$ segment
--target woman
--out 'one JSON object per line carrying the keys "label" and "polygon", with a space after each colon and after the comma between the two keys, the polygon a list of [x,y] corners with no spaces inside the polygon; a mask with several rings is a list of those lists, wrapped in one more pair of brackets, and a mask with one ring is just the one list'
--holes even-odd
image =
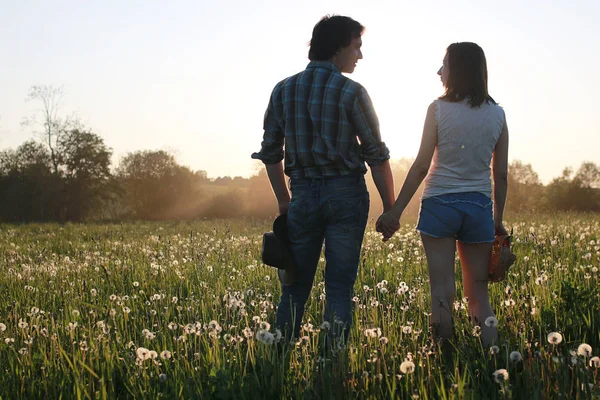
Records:
{"label": "woman", "polygon": [[[462,269],[464,291],[468,301],[469,312],[474,323],[480,326],[483,344],[487,347],[497,341],[497,330],[488,294],[488,272],[491,249],[496,234],[507,234],[502,222],[507,189],[508,133],[504,111],[488,93],[486,59],[483,51],[477,44],[465,42],[451,44],[447,49],[443,64],[438,73],[445,88],[444,94],[430,105],[427,112],[420,149],[392,209],[377,220],[377,231],[383,233],[383,239],[388,240],[400,226],[399,221],[402,213],[422,181],[425,180],[418,225],[427,259],[431,290],[431,324],[437,340],[445,341],[453,336],[452,311],[455,293],[454,263],[457,246]],[[492,176],[495,184],[492,203]]]}

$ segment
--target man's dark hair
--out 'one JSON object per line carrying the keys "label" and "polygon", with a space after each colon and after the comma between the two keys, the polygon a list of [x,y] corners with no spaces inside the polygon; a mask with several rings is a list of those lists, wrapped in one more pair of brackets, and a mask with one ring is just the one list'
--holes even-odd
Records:
{"label": "man's dark hair", "polygon": [[446,85],[446,91],[439,99],[451,102],[456,102],[467,99],[471,107],[478,107],[485,102],[496,104],[492,97],[488,94],[488,78],[486,57],[481,47],[474,43],[468,42],[452,43],[447,49],[447,64],[449,69],[449,73]]}
{"label": "man's dark hair", "polygon": [[333,15],[335,16],[325,16],[314,27],[310,43],[309,58],[312,61],[322,61],[329,60],[340,48],[348,46],[354,38],[359,38],[362,34],[365,28],[361,24],[349,17]]}

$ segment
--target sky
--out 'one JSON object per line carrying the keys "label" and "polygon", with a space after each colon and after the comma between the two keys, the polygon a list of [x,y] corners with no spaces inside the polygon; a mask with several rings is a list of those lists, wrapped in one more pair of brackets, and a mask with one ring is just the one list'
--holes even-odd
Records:
{"label": "sky", "polygon": [[416,157],[427,107],[443,90],[437,73],[448,45],[460,41],[474,41],[484,49],[488,62],[490,94],[505,108],[510,135],[509,159],[531,164],[544,183],[560,175],[566,166],[576,170],[584,160],[600,164],[600,120],[598,111],[600,87],[600,4],[597,0],[451,1],[308,0],[304,1],[270,0],[174,1],[142,0],[0,0],[0,149],[15,148],[26,140],[37,138],[31,127],[21,125],[23,119],[36,113],[40,105],[25,100],[32,85],[50,85],[63,88],[65,94],[61,110],[63,116],[75,114],[113,150],[113,165],[129,152],[140,150],[165,150],[173,152],[179,162],[195,170],[205,170],[209,176],[252,176],[263,165],[249,156],[260,149],[263,118],[271,91],[277,82],[306,68],[308,45],[313,27],[325,14],[349,15],[364,25],[363,56],[350,78],[362,84],[371,96],[381,124],[381,133],[394,159]]}

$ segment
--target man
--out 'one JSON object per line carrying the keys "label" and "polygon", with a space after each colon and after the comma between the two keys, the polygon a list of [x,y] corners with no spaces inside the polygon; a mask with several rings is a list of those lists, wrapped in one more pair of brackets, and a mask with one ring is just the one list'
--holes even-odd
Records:
{"label": "man", "polygon": [[[264,121],[264,135],[260,152],[252,154],[252,158],[263,160],[278,203],[280,215],[286,213],[291,254],[296,267],[296,279],[292,285],[282,285],[282,295],[277,311],[277,325],[287,338],[299,335],[305,305],[310,293],[324,240],[326,261],[325,276],[326,302],[325,319],[331,326],[330,334],[347,339],[352,318],[351,301],[360,258],[360,253],[369,210],[369,196],[365,184],[366,162],[370,167],[373,178],[383,202],[384,210],[389,210],[394,202],[394,185],[389,160],[389,150],[381,140],[378,120],[369,96],[361,85],[341,74],[353,72],[358,61],[363,58],[361,51],[363,26],[351,18],[342,16],[326,16],[314,27],[309,52],[310,62],[305,70],[278,83],[272,92]],[[290,177],[291,200],[286,186],[284,173]]]}

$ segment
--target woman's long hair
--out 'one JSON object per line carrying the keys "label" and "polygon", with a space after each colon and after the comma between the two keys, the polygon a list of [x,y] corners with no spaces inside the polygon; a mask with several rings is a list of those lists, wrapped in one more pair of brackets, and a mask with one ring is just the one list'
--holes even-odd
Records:
{"label": "woman's long hair", "polygon": [[449,70],[445,93],[439,99],[451,102],[457,102],[467,99],[470,107],[478,107],[486,102],[496,104],[492,97],[488,94],[488,83],[487,64],[485,54],[481,47],[474,43],[468,42],[452,43],[447,49],[447,63]]}

